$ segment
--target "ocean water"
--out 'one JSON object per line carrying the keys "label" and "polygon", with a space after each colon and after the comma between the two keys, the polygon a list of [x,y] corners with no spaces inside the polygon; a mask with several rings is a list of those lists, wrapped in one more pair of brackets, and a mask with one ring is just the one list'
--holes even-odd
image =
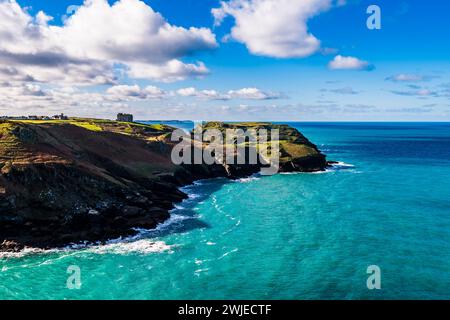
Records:
{"label": "ocean water", "polygon": [[[450,299],[450,123],[292,123],[332,159],[342,163],[325,173],[276,175],[269,177],[254,177],[233,182],[221,179],[199,182],[185,189],[191,197],[177,207],[171,219],[155,231],[143,232],[133,239],[119,240],[102,246],[69,248],[47,252],[24,252],[19,255],[3,255],[0,261],[0,299]],[[381,290],[368,290],[366,283],[368,276],[366,268],[375,264],[381,269]],[[72,290],[67,288],[68,266],[79,266],[81,273],[81,288]]]}

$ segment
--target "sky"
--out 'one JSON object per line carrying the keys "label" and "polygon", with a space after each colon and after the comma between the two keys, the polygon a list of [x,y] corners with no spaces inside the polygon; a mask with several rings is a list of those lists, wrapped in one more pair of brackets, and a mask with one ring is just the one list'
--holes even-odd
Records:
{"label": "sky", "polygon": [[[113,118],[119,112],[133,113],[136,119],[146,120],[323,121],[450,121],[450,2],[443,0],[226,0],[84,0],[0,0],[0,115],[50,115],[64,113],[70,116]],[[380,8],[380,29],[368,29],[367,20],[373,21],[373,12],[366,12],[371,4]]]}

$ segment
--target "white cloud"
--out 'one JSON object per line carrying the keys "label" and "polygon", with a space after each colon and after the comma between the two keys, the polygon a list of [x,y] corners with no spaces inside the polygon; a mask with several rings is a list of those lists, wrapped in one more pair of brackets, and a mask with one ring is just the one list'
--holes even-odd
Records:
{"label": "white cloud", "polygon": [[198,62],[195,64],[185,63],[175,59],[159,65],[155,65],[142,63],[128,63],[128,75],[133,78],[144,79],[149,78],[149,74],[154,79],[158,79],[163,82],[171,82],[180,81],[190,77],[201,77],[210,73],[208,69],[202,62]]}
{"label": "white cloud", "polygon": [[[209,101],[216,100],[230,101],[234,99],[259,101],[283,98],[282,94],[266,92],[255,88],[245,88],[223,92],[215,90],[198,90],[193,87],[180,89],[176,91],[167,91],[155,86],[142,87],[138,85],[117,85],[110,87],[103,92],[94,92],[90,90],[71,86],[62,87],[45,85],[45,86],[17,81],[0,81],[0,115],[27,115],[31,114],[44,115],[51,115],[63,112],[71,116],[103,117],[107,116],[112,117],[119,112],[134,112],[145,105],[146,113],[149,106],[158,107],[159,112],[163,112],[162,108],[166,106],[173,106],[177,97],[192,97]],[[184,109],[178,112],[183,113]],[[197,104],[192,102],[193,106]]]}
{"label": "white cloud", "polygon": [[235,19],[235,24],[231,31],[231,37],[236,40],[245,44],[250,52],[254,54],[259,55],[282,58],[299,57],[305,57],[311,55],[320,49],[320,40],[308,31],[307,21],[318,14],[331,8],[333,1],[329,0],[232,0],[227,2],[221,1],[220,7],[212,9],[212,13],[215,19],[215,24],[219,26],[228,15]]}
{"label": "white cloud", "polygon": [[396,74],[398,75],[391,76],[387,78],[386,79],[386,80],[390,80],[396,82],[415,82],[422,81],[423,79],[423,77],[419,75],[411,74]]}
{"label": "white cloud", "polygon": [[111,87],[107,91],[107,93],[116,99],[122,100],[139,99],[160,99],[166,96],[168,94],[163,90],[154,86],[149,86],[142,88],[137,85],[129,86],[131,85],[119,85]]}
{"label": "white cloud", "polygon": [[266,92],[261,90],[257,88],[244,88],[236,90],[230,90],[226,93],[222,93],[215,90],[198,90],[192,86],[188,88],[184,88],[177,90],[177,94],[184,97],[193,97],[212,100],[229,100],[233,99],[254,100],[265,100],[280,99],[285,97],[281,93]]}
{"label": "white cloud", "polygon": [[187,87],[189,88],[184,88],[177,90],[177,94],[183,97],[193,97],[206,99],[215,100],[228,100],[222,94],[215,90],[197,90],[196,88],[192,87]]}
{"label": "white cloud", "polygon": [[341,88],[333,89],[328,90],[334,93],[341,94],[354,95],[360,93],[360,92],[355,90],[351,87],[347,87],[349,86]]}
{"label": "white cloud", "polygon": [[196,52],[217,47],[215,36],[208,28],[184,28],[171,25],[158,13],[142,1],[136,0],[120,0],[111,5],[105,0],[86,0],[73,15],[66,18],[63,26],[49,25],[52,18],[42,12],[33,17],[14,0],[0,1],[0,77],[4,76],[5,70],[18,78],[29,79],[44,82],[61,82],[79,84],[91,84],[116,83],[115,66],[119,65],[133,77],[167,81],[173,81],[206,74],[208,70],[201,62],[186,64],[180,59]]}
{"label": "white cloud", "polygon": [[438,92],[434,91],[424,88],[419,88],[421,89],[413,90],[402,90],[404,91],[399,90],[395,90],[391,91],[393,93],[397,95],[406,96],[428,97],[432,96],[433,97],[439,97],[440,95]]}
{"label": "white cloud", "polygon": [[284,98],[283,94],[278,93],[268,92],[261,91],[260,89],[256,88],[241,88],[243,89],[235,90],[237,91],[232,90],[227,93],[231,97],[240,99],[261,100],[268,100]]}
{"label": "white cloud", "polygon": [[193,97],[197,95],[197,90],[193,87],[187,87],[189,88],[184,88],[177,90],[177,92],[180,96],[189,97]]}
{"label": "white cloud", "polygon": [[27,83],[22,87],[22,93],[23,95],[36,96],[45,96],[46,94],[41,88],[40,86],[35,84]]}
{"label": "white cloud", "polygon": [[116,113],[130,110],[129,102],[139,98],[125,96],[119,97],[107,93],[87,92],[72,87],[54,88],[50,88],[44,89],[37,85],[20,83],[10,83],[0,86],[0,115],[50,115],[57,114],[62,112],[71,115],[95,117],[103,117],[107,115],[113,116]]}
{"label": "white cloud", "polygon": [[337,55],[328,65],[331,70],[369,70],[373,67],[366,61],[361,60],[355,57],[347,56]]}
{"label": "white cloud", "polygon": [[399,74],[393,75],[386,78],[386,80],[392,81],[395,82],[414,82],[429,81],[439,77],[440,76],[432,75],[424,75],[408,73],[401,73]]}

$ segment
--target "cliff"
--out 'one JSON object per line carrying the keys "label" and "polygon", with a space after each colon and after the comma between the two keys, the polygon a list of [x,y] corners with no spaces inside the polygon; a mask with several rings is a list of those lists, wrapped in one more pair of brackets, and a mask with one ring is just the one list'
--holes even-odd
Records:
{"label": "cliff", "polygon": [[[232,178],[246,176],[259,171],[262,165],[205,164],[191,165],[174,165],[171,159],[171,153],[175,143],[169,140],[174,128],[162,125],[148,125],[92,119],[72,119],[65,121],[0,121],[0,250],[18,251],[25,246],[46,248],[60,246],[79,241],[100,241],[135,234],[134,228],[150,229],[167,219],[174,204],[187,198],[178,188],[196,180],[214,177],[227,177]],[[205,124],[206,128],[275,128],[280,129],[280,171],[322,171],[327,165],[325,156],[297,130],[288,126],[258,123],[226,124],[217,122]]]}

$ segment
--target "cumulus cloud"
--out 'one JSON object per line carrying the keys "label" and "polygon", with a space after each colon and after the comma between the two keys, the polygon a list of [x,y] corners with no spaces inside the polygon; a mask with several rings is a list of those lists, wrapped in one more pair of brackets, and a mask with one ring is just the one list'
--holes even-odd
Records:
{"label": "cumulus cloud", "polygon": [[266,92],[256,88],[245,88],[223,92],[215,90],[198,90],[193,87],[183,88],[175,91],[167,90],[154,86],[124,85],[114,85],[101,92],[91,90],[84,88],[73,86],[60,87],[47,85],[43,86],[33,83],[28,83],[17,81],[0,81],[0,115],[25,115],[29,114],[48,115],[57,114],[63,112],[73,116],[75,109],[78,116],[112,116],[119,112],[134,112],[139,103],[145,102],[146,106],[154,105],[153,102],[158,104],[158,108],[166,106],[173,106],[177,97],[191,97],[210,101],[215,100],[229,101],[234,99],[239,100],[265,101],[275,99],[280,99],[285,96],[278,93]]}
{"label": "cumulus cloud", "polygon": [[191,76],[203,75],[208,73],[206,66],[201,62],[186,64],[181,59],[196,52],[216,48],[217,44],[214,34],[208,28],[184,28],[171,25],[163,17],[142,1],[138,0],[120,0],[111,5],[105,0],[87,0],[71,16],[66,17],[62,26],[50,25],[52,18],[42,12],[33,17],[14,0],[0,1],[0,77],[6,73],[13,73],[14,77],[24,79],[32,79],[43,82],[61,82],[79,84],[112,84],[116,82],[115,70],[119,65],[132,77],[169,81],[181,80]]}
{"label": "cumulus cloud", "polygon": [[284,95],[280,94],[281,93],[266,92],[259,90],[261,89],[255,88],[243,88],[239,90],[232,90],[228,92],[228,95],[234,98],[245,99],[264,100],[268,100],[284,98]]}
{"label": "cumulus cloud", "polygon": [[328,67],[332,70],[369,70],[373,69],[373,66],[371,65],[366,61],[361,60],[355,57],[338,55],[331,61],[330,60]]}
{"label": "cumulus cloud", "polygon": [[430,90],[425,88],[420,88],[422,89],[412,90],[394,90],[390,92],[397,95],[408,96],[429,97],[438,97],[439,95],[439,93],[435,91]]}
{"label": "cumulus cloud", "polygon": [[[253,54],[280,58],[305,57],[313,54],[320,49],[320,40],[310,33],[307,26],[308,20],[322,12],[331,8],[335,1],[329,0],[232,0],[227,2],[221,1],[220,7],[212,9],[212,13],[215,19],[215,26],[220,25],[227,16],[233,17],[236,24],[232,27],[230,37],[246,45],[249,51]],[[342,1],[338,5],[344,5]]]}
{"label": "cumulus cloud", "polygon": [[[116,113],[130,110],[129,102],[139,99],[143,99],[142,95],[136,97],[129,91],[123,90],[121,96],[117,93],[121,90],[112,93],[90,92],[71,87],[43,88],[39,85],[15,82],[13,83],[4,83],[0,88],[0,114],[7,115],[49,115],[63,113],[73,114],[75,109],[77,115],[93,117],[98,116],[113,115]],[[146,99],[150,99],[151,89],[148,88],[143,91],[148,91]]]}
{"label": "cumulus cloud", "polygon": [[116,99],[122,100],[139,99],[160,99],[166,96],[168,94],[163,90],[154,86],[149,86],[142,88],[137,85],[116,85],[107,89],[107,93],[112,97]]}
{"label": "cumulus cloud", "polygon": [[335,89],[330,89],[329,91],[334,93],[341,94],[351,95],[355,95],[361,92],[355,90],[351,87],[347,87],[349,86]]}
{"label": "cumulus cloud", "polygon": [[35,84],[26,83],[22,88],[22,94],[28,96],[46,96],[46,93],[42,90],[40,86]]}
{"label": "cumulus cloud", "polygon": [[196,88],[192,87],[187,87],[189,88],[184,88],[177,90],[177,94],[183,97],[192,97],[208,99],[215,100],[225,100],[222,94],[215,90],[197,90]]}
{"label": "cumulus cloud", "polygon": [[192,86],[188,88],[184,88],[177,90],[177,94],[184,97],[193,97],[206,99],[213,100],[229,100],[233,99],[254,100],[269,100],[285,98],[283,97],[285,96],[279,93],[267,92],[261,90],[257,88],[244,88],[237,90],[230,90],[226,93],[222,93],[215,90],[198,90]]}
{"label": "cumulus cloud", "polygon": [[393,75],[386,78],[387,81],[400,82],[415,82],[428,81],[433,79],[437,77],[435,76],[431,76],[415,74],[409,74],[401,73],[399,74]]}
{"label": "cumulus cloud", "polygon": [[197,62],[196,64],[188,63],[184,63],[179,60],[174,59],[162,64],[156,65],[141,63],[128,63],[128,75],[133,78],[144,79],[148,78],[151,74],[153,79],[158,79],[163,82],[171,82],[180,81],[190,77],[201,77],[209,74],[208,68],[201,62]]}
{"label": "cumulus cloud", "polygon": [[386,80],[388,80],[396,82],[415,82],[422,81],[423,79],[423,77],[419,75],[411,74],[398,74],[386,78]]}

